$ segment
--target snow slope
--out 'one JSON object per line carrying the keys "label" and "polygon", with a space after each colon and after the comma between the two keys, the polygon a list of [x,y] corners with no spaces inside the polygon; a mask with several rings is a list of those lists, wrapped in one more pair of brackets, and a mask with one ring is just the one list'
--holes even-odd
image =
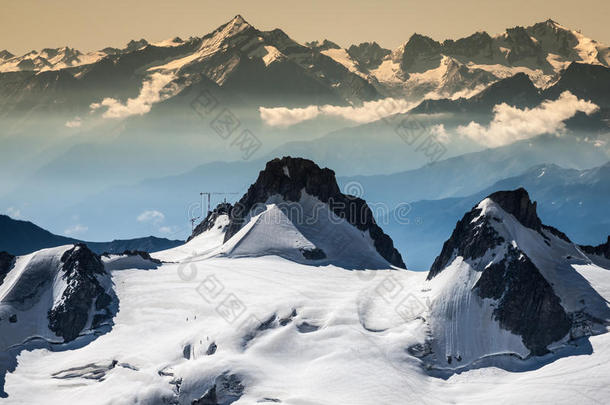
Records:
{"label": "snow slope", "polygon": [[[427,274],[390,267],[379,255],[364,232],[335,216],[307,223],[320,201],[305,192],[292,204],[303,211],[289,211],[285,200],[274,194],[247,215],[247,221],[228,239],[232,213],[216,215],[213,224],[182,246],[152,255],[166,263],[158,264],[139,256],[108,256],[103,259],[121,310],[114,316],[112,330],[81,346],[60,351],[31,347],[17,354],[17,367],[5,376],[9,403],[174,404],[376,404],[421,403],[431,404],[546,403],[561,404],[606,402],[610,392],[607,382],[610,371],[610,336],[605,333],[610,295],[610,271],[595,264],[557,231],[537,224],[534,204],[525,199],[524,189],[492,195],[467,214],[438,257],[450,263]],[[589,324],[571,325],[570,337],[553,343],[543,355],[531,356],[530,341],[505,325],[494,310],[507,303],[499,299],[482,297],[475,291],[491,287],[480,283],[489,267],[506,262],[506,270],[516,263],[531,273],[540,272],[545,281],[534,278],[531,286],[519,271],[507,272],[491,288],[514,279],[518,284],[507,283],[505,293],[520,292],[526,302],[548,283],[566,313],[591,314],[600,318]],[[67,246],[20,257],[0,288],[2,301],[33,271],[57,261]],[[257,185],[275,184],[279,178],[271,163],[246,195],[257,195]],[[323,249],[329,261],[304,259],[302,249]],[[350,271],[349,258],[374,265]],[[286,177],[295,182],[297,169],[291,165]],[[594,328],[576,336],[582,325]],[[475,255],[457,254],[463,250],[479,252]],[[520,249],[520,255],[510,256],[511,250]],[[536,266],[526,267],[525,256]],[[458,247],[446,255],[453,242]],[[550,319],[538,319],[545,326]]]}
{"label": "snow slope", "polygon": [[348,271],[334,266],[318,267],[306,266],[273,256],[253,258],[210,258],[194,257],[180,263],[167,263],[155,271],[123,270],[112,273],[121,305],[112,332],[77,350],[54,352],[42,349],[21,353],[16,371],[7,375],[6,390],[12,403],[63,403],[77,399],[82,403],[117,404],[190,403],[204,395],[222,375],[236,375],[243,389],[236,405],[280,401],[287,404],[388,404],[411,402],[432,404],[501,402],[558,403],[601,403],[610,393],[606,384],[610,354],[610,341],[607,334],[590,338],[592,355],[565,357],[546,365],[515,373],[492,367],[463,372],[445,380],[428,376],[416,358],[404,349],[423,341],[426,331],[420,318],[406,319],[397,314],[403,301],[420,302],[425,309],[424,273],[396,270]]}

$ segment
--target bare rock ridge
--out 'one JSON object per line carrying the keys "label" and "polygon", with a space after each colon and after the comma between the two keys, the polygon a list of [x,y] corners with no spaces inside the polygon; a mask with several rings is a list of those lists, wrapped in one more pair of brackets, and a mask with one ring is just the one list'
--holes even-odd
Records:
{"label": "bare rock ridge", "polygon": [[109,277],[100,258],[82,243],[65,252],[61,258],[63,277],[67,284],[59,302],[48,312],[49,328],[59,336],[63,337],[65,342],[73,341],[87,325],[91,308],[95,309],[91,327],[95,328],[104,322],[111,320],[113,313],[112,306],[114,299],[102,285],[102,280]]}
{"label": "bare rock ridge", "polygon": [[211,229],[214,225],[218,217],[222,215],[231,215],[233,207],[230,203],[220,203],[214,210],[210,211],[204,220],[198,225],[194,229],[191,235],[188,239],[187,242],[199,235]]}
{"label": "bare rock ridge", "polygon": [[606,242],[596,246],[584,245],[579,246],[584,252],[588,254],[600,256],[605,258],[610,259],[610,234]]}
{"label": "bare rock ridge", "polygon": [[311,161],[306,159],[289,157],[285,157],[281,159],[277,158],[268,162],[264,170],[260,172],[258,178],[232,210],[224,241],[227,241],[240,230],[251,211],[256,205],[265,203],[270,197],[278,195],[282,197],[284,201],[297,203],[301,198],[302,192],[315,197],[327,205],[332,212],[360,230],[369,232],[378,253],[391,264],[402,268],[406,267],[399,252],[394,247],[392,239],[376,224],[372,212],[364,200],[341,193],[333,171],[327,168],[321,168]]}
{"label": "bare rock ridge", "polygon": [[3,251],[4,252],[0,252],[0,284],[1,286],[4,280],[4,279],[10,270],[13,264],[14,256],[8,253]]}

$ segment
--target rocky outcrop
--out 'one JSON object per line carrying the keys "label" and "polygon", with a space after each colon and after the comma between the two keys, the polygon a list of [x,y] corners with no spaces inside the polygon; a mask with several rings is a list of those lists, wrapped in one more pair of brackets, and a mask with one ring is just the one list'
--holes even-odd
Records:
{"label": "rocky outcrop", "polygon": [[342,194],[339,189],[334,172],[327,168],[322,169],[310,160],[300,158],[285,157],[281,159],[277,158],[268,162],[264,170],[260,172],[256,182],[249,187],[247,192],[234,207],[231,213],[231,218],[225,234],[225,242],[238,232],[245,223],[254,207],[264,203],[272,196],[279,196],[286,202],[299,202],[303,192],[315,197],[323,203],[327,204],[330,210],[336,215],[362,231],[368,231],[378,253],[391,264],[402,268],[406,267],[399,252],[395,249],[391,238],[376,224],[372,212],[364,200],[360,198]]}
{"label": "rocky outcrop", "polygon": [[536,211],[537,203],[530,200],[529,195],[524,188],[519,188],[512,191],[499,191],[492,194],[488,197],[500,206],[506,212],[513,215],[522,225],[535,230],[540,231],[542,225],[541,221],[538,217]]}
{"label": "rocky outcrop", "polygon": [[530,37],[525,28],[517,26],[517,27],[507,29],[504,37],[509,46],[509,51],[507,57],[508,62],[512,64],[516,64],[528,58],[532,58],[540,65],[545,64],[545,53],[540,44]]}
{"label": "rocky outcrop", "polygon": [[80,244],[65,252],[61,258],[62,276],[67,285],[58,302],[48,311],[49,329],[62,338],[67,342],[74,340],[87,325],[91,310],[95,312],[91,327],[96,327],[112,318],[113,314],[112,306],[113,298],[102,285],[102,280],[108,276],[100,257],[89,250],[86,245]]}
{"label": "rocky outcrop", "polygon": [[437,57],[440,61],[440,53],[442,47],[440,43],[426,36],[415,33],[413,34],[405,45],[403,51],[402,59],[400,62],[401,68],[406,72],[412,68],[420,58],[426,58]]}
{"label": "rocky outcrop", "polygon": [[503,328],[511,331],[522,336],[525,346],[535,355],[542,355],[548,352],[547,346],[551,343],[560,340],[569,332],[572,325],[571,319],[565,312],[551,286],[527,256],[518,249],[509,247],[508,254],[499,262],[493,264],[483,271],[475,288],[481,298],[493,298],[499,303],[494,311],[495,318]]}
{"label": "rocky outcrop", "polygon": [[443,51],[445,54],[453,56],[460,56],[473,57],[480,55],[489,58],[493,57],[494,49],[494,41],[488,33],[483,31],[484,32],[478,32],[473,34],[468,37],[459,39],[455,41],[450,39],[444,41],[442,45]]}
{"label": "rocky outcrop", "polygon": [[230,203],[223,202],[218,205],[213,211],[209,212],[205,219],[198,225],[196,226],[191,235],[188,239],[187,242],[199,235],[211,229],[214,225],[217,219],[222,215],[226,215],[230,216],[232,211],[233,207]]}
{"label": "rocky outcrop", "polygon": [[214,385],[200,398],[192,401],[192,405],[228,405],[237,401],[243,395],[244,387],[239,376],[226,372],[218,376],[214,381]]}
{"label": "rocky outcrop", "polygon": [[159,260],[152,257],[151,256],[148,252],[133,250],[125,250],[122,254],[126,256],[138,256],[145,260],[150,261],[154,263],[159,265],[163,263]]}
{"label": "rocky outcrop", "polygon": [[428,274],[427,279],[431,280],[453,261],[456,256],[461,256],[468,261],[482,257],[489,250],[494,248],[505,241],[493,228],[485,217],[481,216],[481,209],[474,208],[458,222],[451,236],[443,245],[440,255],[437,256]]}
{"label": "rocky outcrop", "polygon": [[596,246],[584,245],[579,246],[585,253],[598,256],[603,257],[610,259],[610,234],[606,242]]}
{"label": "rocky outcrop", "polygon": [[391,53],[391,51],[380,46],[375,42],[365,42],[358,45],[351,45],[347,51],[352,58],[357,61],[360,68],[369,70],[377,68],[382,62],[384,58]]}
{"label": "rocky outcrop", "polygon": [[4,280],[4,279],[13,266],[14,260],[15,257],[6,252],[0,252],[0,284],[1,286]]}

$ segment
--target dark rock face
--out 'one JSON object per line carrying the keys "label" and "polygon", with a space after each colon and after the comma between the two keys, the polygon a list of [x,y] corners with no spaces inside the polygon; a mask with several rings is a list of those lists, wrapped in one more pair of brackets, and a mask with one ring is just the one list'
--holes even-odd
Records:
{"label": "dark rock face", "polygon": [[508,63],[514,64],[526,58],[534,58],[538,64],[544,64],[545,53],[541,46],[532,40],[532,39],[523,27],[515,27],[506,30],[506,39],[510,46],[510,50],[507,56]]}
{"label": "dark rock face", "polygon": [[568,242],[570,242],[569,238],[562,232],[552,227],[543,224],[537,215],[537,203],[530,200],[529,195],[525,189],[521,188],[511,191],[500,191],[492,194],[488,197],[501,206],[503,210],[511,214],[523,225],[539,232],[543,237],[547,238],[542,232],[543,229]]}
{"label": "dark rock face", "polygon": [[213,211],[209,212],[205,219],[193,230],[192,234],[187,241],[189,241],[195,237],[209,230],[213,227],[215,222],[219,216],[224,215],[231,215],[233,207],[230,203],[220,203]]}
{"label": "dark rock face", "polygon": [[606,242],[602,244],[596,246],[584,245],[579,246],[585,253],[593,255],[600,256],[610,259],[610,234]]}
{"label": "dark rock face", "polygon": [[1,52],[0,50],[0,60],[7,60],[13,58],[14,56],[13,54],[6,50],[2,50]]}
{"label": "dark rock face", "polygon": [[256,182],[250,186],[247,192],[235,206],[230,215],[231,219],[225,234],[225,242],[238,232],[244,224],[245,220],[250,212],[256,205],[265,203],[271,196],[280,195],[285,201],[296,202],[300,201],[302,189],[308,194],[318,198],[321,202],[327,204],[334,214],[348,222],[362,231],[369,231],[375,247],[379,254],[391,264],[402,268],[406,267],[399,252],[395,249],[392,241],[375,222],[372,212],[364,200],[356,197],[344,195],[340,191],[333,171],[327,168],[322,169],[310,160],[300,158],[285,157],[281,159],[277,158],[268,162],[264,170],[260,172]]}
{"label": "dark rock face", "polygon": [[316,248],[312,249],[301,249],[301,252],[306,259],[311,260],[321,260],[326,258],[327,257],[325,253],[322,249]]}
{"label": "dark rock face", "polygon": [[405,71],[407,71],[414,65],[418,58],[423,57],[430,57],[439,56],[440,61],[441,44],[438,42],[426,36],[415,33],[409,39],[404,48],[404,53],[401,62],[401,68]]}
{"label": "dark rock face", "polygon": [[507,255],[499,262],[495,263],[484,270],[475,287],[480,297],[485,298],[492,298],[498,301],[498,305],[494,311],[495,318],[503,328],[521,335],[525,346],[535,355],[542,355],[548,352],[547,346],[551,343],[561,339],[570,331],[572,324],[571,320],[564,310],[550,285],[527,256],[517,249],[510,247]]}
{"label": "dark rock face", "polygon": [[493,40],[487,32],[478,32],[468,37],[459,39],[455,41],[450,39],[443,42],[443,52],[452,56],[462,56],[473,57],[479,54],[488,57],[493,57]]}
{"label": "dark rock face", "polygon": [[574,47],[578,44],[578,40],[572,32],[568,30],[561,29],[553,20],[550,19],[544,22],[537,23],[526,29],[529,34],[535,38],[541,43],[545,43],[544,50],[547,52],[555,53],[567,58],[576,58],[577,56]]}
{"label": "dark rock face", "polygon": [[503,79],[493,84],[470,99],[470,103],[476,104],[487,107],[491,111],[494,106],[503,102],[509,105],[523,109],[527,107],[531,108],[540,104],[542,97],[539,90],[525,73],[518,73],[508,78]]}
{"label": "dark rock face", "polygon": [[132,250],[126,250],[121,254],[128,256],[138,256],[145,260],[150,261],[156,264],[161,264],[163,263],[159,260],[152,257],[151,257],[150,253],[144,251]]}
{"label": "dark rock face", "polygon": [[65,252],[61,259],[64,280],[66,280],[67,286],[59,302],[48,312],[49,328],[66,342],[73,341],[86,326],[92,304],[99,313],[94,316],[93,327],[99,326],[102,322],[110,319],[113,315],[111,308],[113,298],[106,293],[100,282],[100,278],[107,276],[104,266],[100,258],[88,249],[85,244],[81,244]]}
{"label": "dark rock face", "polygon": [[241,382],[241,380],[237,375],[226,372],[215,379],[215,384],[199,399],[192,401],[192,405],[228,405],[237,401],[243,395],[244,387]]}
{"label": "dark rock face", "polygon": [[532,202],[529,197],[529,195],[525,189],[521,188],[511,191],[499,191],[492,194],[488,197],[499,205],[505,211],[513,215],[522,225],[535,230],[540,231],[542,223],[541,222],[537,215],[536,208],[536,202]]}
{"label": "dark rock face", "polygon": [[564,72],[563,71],[560,78],[555,84],[544,91],[545,98],[555,99],[559,97],[562,92],[569,91],[579,98],[591,101],[603,109],[610,109],[610,68],[603,66],[572,62]]}
{"label": "dark rock face", "polygon": [[4,279],[13,266],[14,256],[6,252],[0,252],[0,284],[1,286],[4,280]]}
{"label": "dark rock face", "polygon": [[429,281],[438,274],[458,255],[463,257],[467,260],[476,259],[483,256],[487,251],[494,248],[505,241],[491,226],[485,217],[481,217],[477,221],[471,222],[481,214],[481,210],[474,208],[470,212],[466,214],[457,224],[450,238],[444,244],[440,255],[435,259],[427,277]]}
{"label": "dark rock face", "polygon": [[384,57],[392,52],[388,49],[384,49],[375,42],[365,42],[358,45],[351,45],[347,51],[350,56],[357,61],[360,67],[366,69],[375,69],[380,65]]}

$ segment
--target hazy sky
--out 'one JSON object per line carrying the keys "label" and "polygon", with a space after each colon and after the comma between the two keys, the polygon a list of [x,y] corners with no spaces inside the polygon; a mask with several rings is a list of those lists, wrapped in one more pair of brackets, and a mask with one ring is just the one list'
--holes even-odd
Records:
{"label": "hazy sky", "polygon": [[94,50],[109,46],[122,46],[131,39],[143,37],[152,42],[176,36],[202,36],[239,13],[255,27],[263,30],[281,28],[299,42],[327,38],[345,46],[355,43],[375,40],[385,47],[393,48],[406,41],[413,32],[425,34],[439,40],[462,37],[481,29],[493,34],[516,25],[527,25],[550,18],[606,44],[610,44],[610,3],[606,0],[567,0],[549,1],[527,0],[491,1],[463,0],[441,1],[426,0],[350,1],[343,0],[267,1],[150,0],[146,1],[126,0],[0,0],[0,50],[5,49],[18,54],[34,49],[67,45],[83,50]]}

